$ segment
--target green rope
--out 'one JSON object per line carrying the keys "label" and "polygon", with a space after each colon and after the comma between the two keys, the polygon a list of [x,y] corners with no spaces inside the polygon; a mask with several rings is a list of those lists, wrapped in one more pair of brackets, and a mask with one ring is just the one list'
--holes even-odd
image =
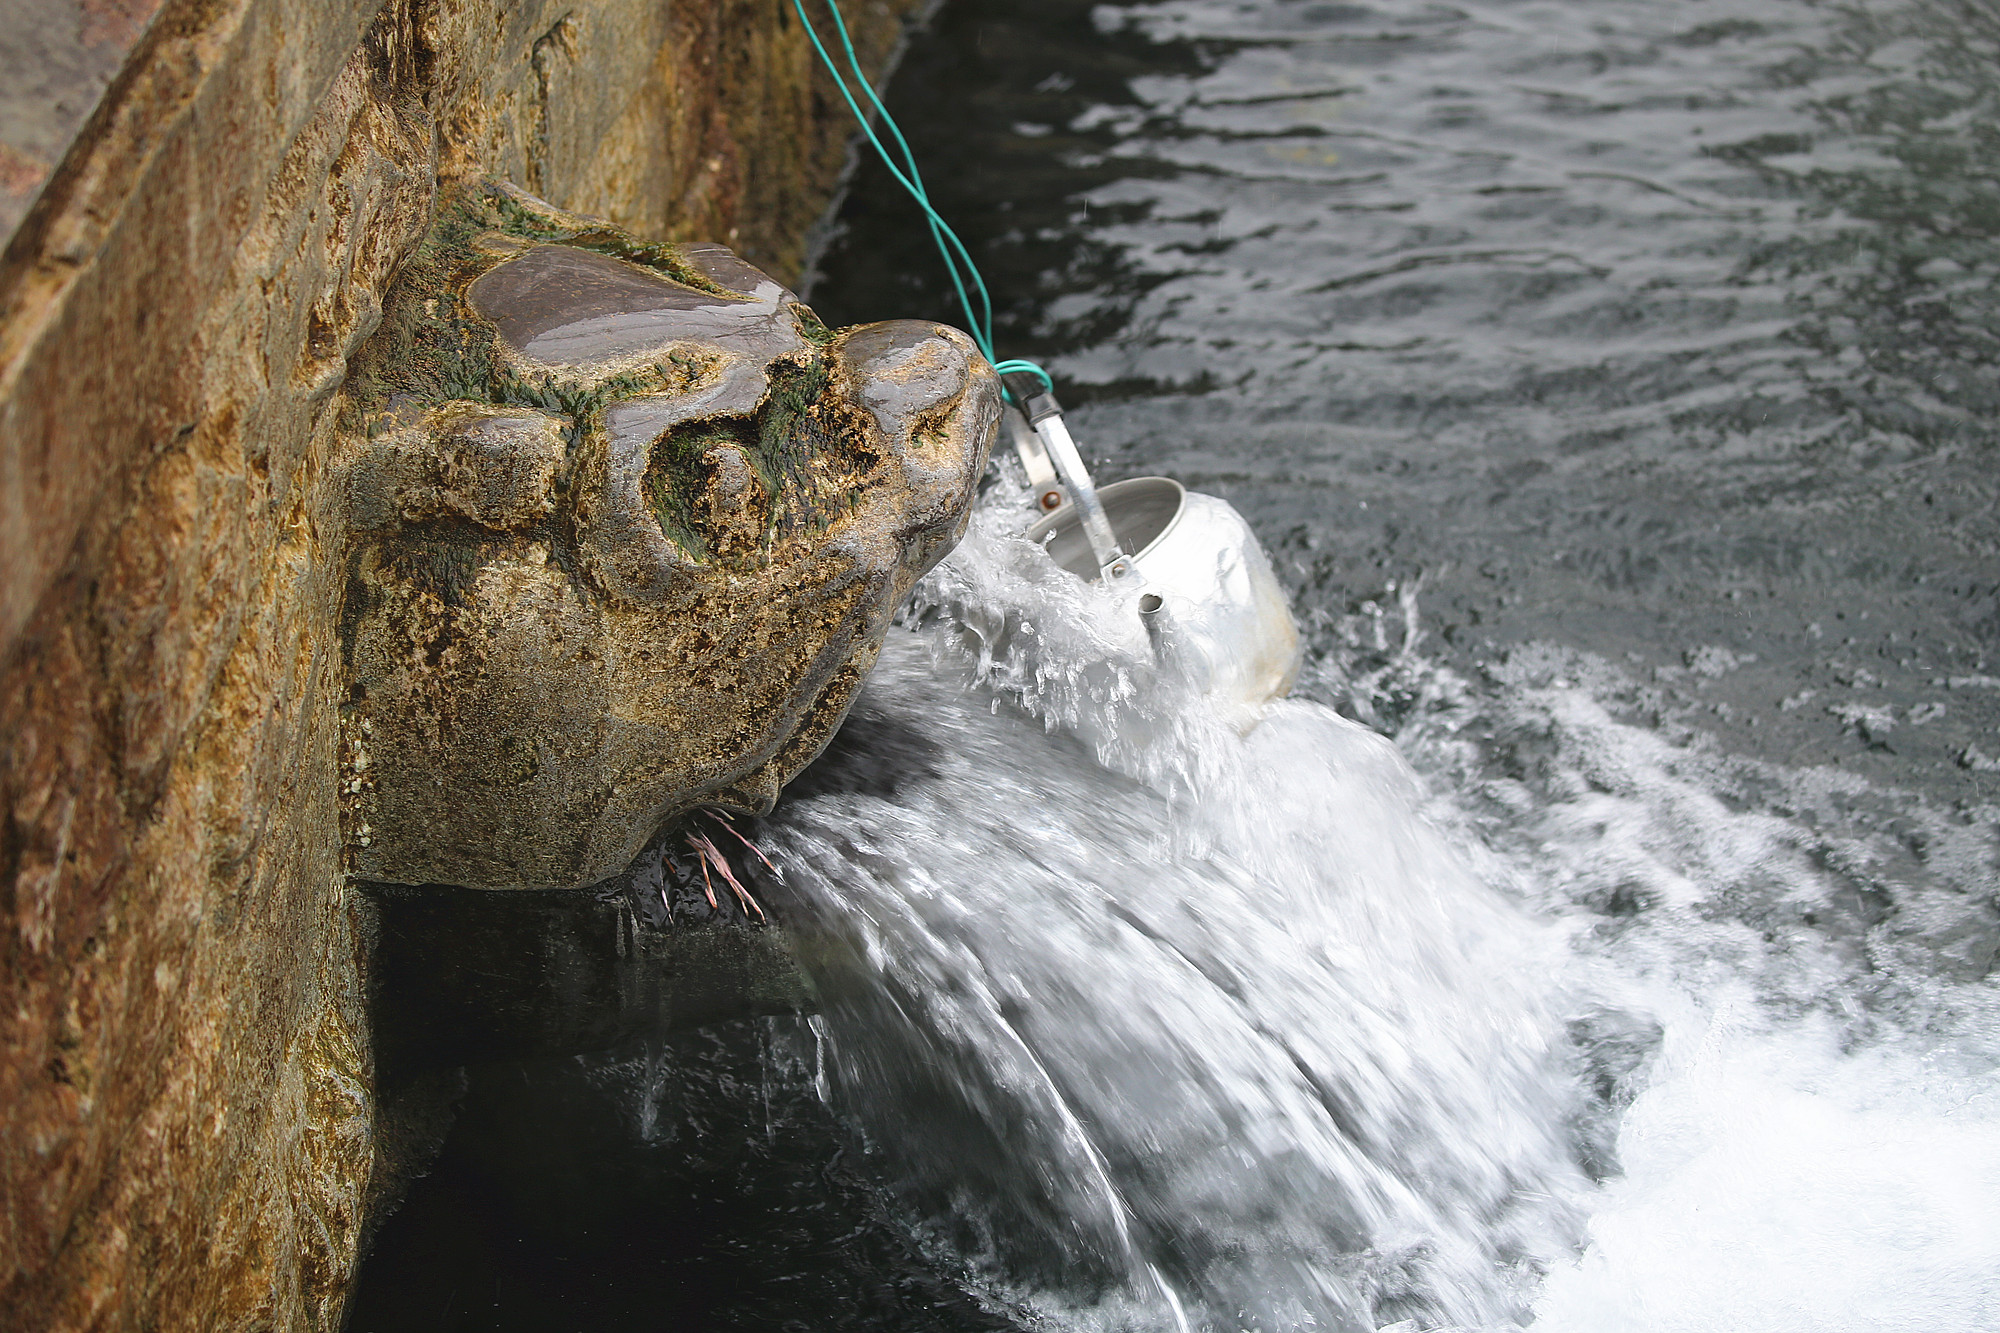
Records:
{"label": "green rope", "polygon": [[1026,360],[1012,359],[994,363],[994,369],[1002,376],[1017,373],[1029,374],[1038,378],[1046,391],[1053,393],[1053,380],[1047,371],[1037,364]]}
{"label": "green rope", "polygon": [[825,0],[852,75],[900,152],[901,166],[876,131],[805,10],[804,0],[791,0],[813,46],[860,127],[890,173],[921,208],[966,317],[967,331],[999,374],[1032,374],[1052,393],[1054,383],[1046,370],[1031,362],[1016,359],[1001,361],[994,355],[993,314],[991,295],[967,247],[933,206],[925,188],[912,148],[865,74],[837,0]]}

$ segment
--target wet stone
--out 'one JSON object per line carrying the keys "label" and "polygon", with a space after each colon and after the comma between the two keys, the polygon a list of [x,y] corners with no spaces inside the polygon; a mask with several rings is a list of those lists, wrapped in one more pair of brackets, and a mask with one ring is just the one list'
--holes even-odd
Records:
{"label": "wet stone", "polygon": [[384,329],[356,361],[357,413],[347,445],[350,502],[358,536],[343,628],[348,703],[343,714],[343,814],[350,871],[371,882],[527,889],[580,887],[623,871],[650,837],[704,805],[761,814],[837,729],[910,585],[961,535],[999,416],[999,380],[963,333],[909,321],[818,337],[818,321],[782,286],[718,245],[654,246],[494,184],[454,201],[385,309]]}
{"label": "wet stone", "polygon": [[922,420],[923,416],[952,401],[963,390],[966,371],[962,358],[955,357],[949,344],[937,336],[937,325],[907,320],[879,323],[853,333],[842,342],[842,353],[861,385],[859,400],[874,413],[885,431]]}
{"label": "wet stone", "polygon": [[466,293],[474,310],[491,323],[506,346],[538,365],[577,367],[659,351],[678,341],[698,341],[750,355],[775,355],[795,349],[801,342],[789,310],[791,292],[731,255],[725,264],[712,245],[703,249],[704,266],[748,288],[739,299],[703,291],[615,256],[567,246],[541,245],[502,262],[473,282]]}
{"label": "wet stone", "polygon": [[471,404],[454,404],[422,415],[413,426],[383,437],[356,470],[353,485],[356,527],[370,529],[429,519],[462,518],[498,531],[526,530],[554,513],[556,476],[566,451],[560,422],[545,413],[490,409]]}

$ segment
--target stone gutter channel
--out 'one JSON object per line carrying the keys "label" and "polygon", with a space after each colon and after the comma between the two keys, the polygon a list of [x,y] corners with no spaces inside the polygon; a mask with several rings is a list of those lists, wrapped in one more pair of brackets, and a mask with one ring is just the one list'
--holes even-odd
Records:
{"label": "stone gutter channel", "polygon": [[[848,124],[785,0],[24,0],[0,47],[0,784],[0,1326],[30,1330],[337,1329],[365,1240],[447,1124],[453,1070],[476,1060],[601,1049],[633,1035],[809,1005],[782,923],[768,924],[740,833],[834,734],[908,586],[958,539],[998,419],[998,381],[961,333],[915,321],[828,331],[789,290],[848,160]],[[846,4],[866,62],[885,70],[922,0]]]}

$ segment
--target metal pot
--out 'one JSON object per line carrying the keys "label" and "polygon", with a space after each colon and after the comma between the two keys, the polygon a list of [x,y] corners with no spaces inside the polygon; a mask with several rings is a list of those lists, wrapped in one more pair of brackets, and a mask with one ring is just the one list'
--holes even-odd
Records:
{"label": "metal pot", "polygon": [[[1231,505],[1216,497],[1188,492],[1178,481],[1163,477],[1140,477],[1097,488],[1096,496],[1137,577],[1129,579],[1132,610],[1144,626],[1162,667],[1179,673],[1242,727],[1253,725],[1264,704],[1289,692],[1301,664],[1302,648],[1283,590],[1249,525]],[[1042,545],[1059,565],[1087,581],[1098,581],[1101,572],[1076,506],[1067,504],[1033,524],[1025,535]]]}

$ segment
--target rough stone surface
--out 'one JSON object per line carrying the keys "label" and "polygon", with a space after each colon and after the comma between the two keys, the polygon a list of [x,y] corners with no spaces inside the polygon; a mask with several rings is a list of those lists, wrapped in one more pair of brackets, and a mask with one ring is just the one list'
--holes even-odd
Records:
{"label": "rough stone surface", "polygon": [[784,286],[719,247],[648,246],[595,220],[567,215],[499,185],[455,196],[392,298],[383,331],[357,361],[349,429],[357,546],[341,639],[348,653],[342,782],[353,870],[368,880],[510,889],[583,887],[621,871],[668,819],[708,805],[760,815],[837,728],[908,588],[962,532],[1000,413],[999,379],[961,332],[910,320],[829,335]]}
{"label": "rough stone surface", "polygon": [[[335,1328],[379,1157],[362,971],[369,943],[342,876],[340,603],[347,584],[349,474],[339,467],[349,358],[379,324],[384,290],[430,226],[440,183],[491,171],[646,235],[717,237],[777,272],[787,272],[839,166],[844,129],[812,79],[811,54],[780,4],[647,0],[165,0],[38,193],[0,260],[0,1114],[0,1324],[34,1329]],[[435,422],[439,448],[379,457],[397,522],[519,525],[552,504],[545,418],[494,407]],[[856,5],[871,60],[894,40],[892,7]]]}
{"label": "rough stone surface", "polygon": [[50,173],[123,65],[161,0],[6,0],[0,7],[0,112],[0,244],[15,229]]}

